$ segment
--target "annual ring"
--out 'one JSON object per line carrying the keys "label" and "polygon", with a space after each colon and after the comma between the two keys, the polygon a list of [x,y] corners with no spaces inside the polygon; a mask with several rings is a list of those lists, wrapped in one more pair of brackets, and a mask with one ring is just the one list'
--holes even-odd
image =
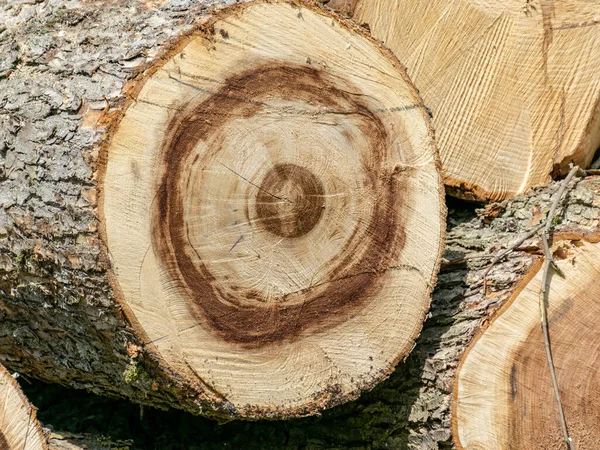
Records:
{"label": "annual ring", "polygon": [[300,166],[290,163],[277,165],[269,171],[257,193],[256,208],[259,220],[264,227],[275,235],[288,238],[299,237],[308,233],[321,218],[324,206],[322,199],[325,193],[323,185],[317,177],[308,170]]}
{"label": "annual ring", "polygon": [[[383,287],[381,277],[396,262],[404,244],[402,217],[397,211],[402,207],[402,177],[397,176],[386,129],[380,118],[361,103],[360,98],[336,87],[315,68],[289,65],[266,65],[261,68],[229,78],[207,99],[195,105],[192,100],[171,122],[161,151],[163,168],[152,213],[153,247],[158,258],[185,298],[192,314],[199,322],[209,327],[223,340],[254,348],[284,340],[292,340],[308,329],[322,331],[337,325],[365,305]],[[241,298],[232,298],[231,293],[221,287],[187,238],[186,218],[190,214],[185,205],[190,176],[186,171],[199,171],[220,155],[221,147],[215,144],[198,156],[196,148],[200,141],[222,142],[218,134],[230,121],[241,117],[249,119],[266,107],[269,100],[274,97],[317,105],[324,110],[355,115],[367,147],[361,158],[361,168],[375,203],[371,215],[362,219],[364,223],[348,241],[331,266],[324,280],[311,287],[273,297],[257,290],[246,290]],[[327,190],[319,176],[297,164],[274,165],[262,180],[248,180],[254,193],[246,198],[249,219],[281,239],[289,240],[310,238],[311,231],[322,218]]]}

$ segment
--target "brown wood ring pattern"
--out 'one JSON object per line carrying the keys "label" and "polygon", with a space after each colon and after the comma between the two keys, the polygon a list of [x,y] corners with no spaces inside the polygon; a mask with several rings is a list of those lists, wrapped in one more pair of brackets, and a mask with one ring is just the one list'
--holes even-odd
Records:
{"label": "brown wood ring pattern", "polygon": [[[302,67],[277,66],[261,68],[226,81],[221,90],[199,105],[192,105],[169,127],[173,133],[164,141],[165,169],[158,192],[152,227],[158,230],[153,245],[173,277],[183,280],[184,290],[199,320],[207,319],[222,338],[246,345],[258,346],[278,340],[289,339],[319,323],[331,326],[338,321],[326,321],[329,316],[343,320],[347,310],[358,307],[378,289],[377,280],[401,251],[404,238],[403,223],[393,211],[402,207],[401,187],[392,173],[385,173],[385,166],[390,167],[386,130],[379,118],[358,101],[323,80],[316,69]],[[227,295],[212,284],[214,278],[189,244],[185,233],[183,186],[179,186],[173,174],[179,174],[199,140],[206,140],[211,133],[218,133],[225,123],[206,119],[217,116],[220,110],[229,111],[228,117],[250,117],[260,106],[261,101],[248,102],[248,98],[263,98],[276,93],[289,99],[299,99],[328,108],[344,109],[347,103],[351,112],[359,117],[366,136],[369,136],[372,154],[364,156],[363,171],[375,174],[373,194],[379,201],[362,233],[358,233],[351,238],[336,260],[327,277],[318,287],[295,294],[287,294],[275,302],[260,292],[252,291],[246,294],[247,307],[237,298],[234,304],[223,300]],[[274,234],[282,233],[271,222],[285,217],[292,220],[292,228],[302,227],[307,211],[314,211],[309,221],[310,228],[286,237],[293,238],[306,234],[322,216],[324,188],[319,180],[309,171],[299,166],[289,172],[301,176],[293,181],[302,191],[322,193],[303,198],[309,203],[291,215],[276,210],[274,216],[259,208],[272,198],[280,204],[286,201],[270,193],[277,188],[276,173],[290,169],[291,164],[275,166],[266,176],[256,194],[257,216],[260,224]],[[375,239],[361,258],[356,258],[356,243],[371,236],[365,236],[366,229]],[[202,159],[195,158],[191,166],[203,167],[222,150],[215,145]],[[300,295],[306,298],[288,304],[286,297]]]}
{"label": "brown wood ring pattern", "polygon": [[[100,202],[103,212],[104,237],[113,267],[113,282],[130,320],[169,369],[205,388],[204,394],[226,404],[234,417],[286,417],[310,414],[353,398],[383,379],[410,350],[425,318],[443,244],[443,184],[427,111],[397,60],[356,26],[306,2],[273,2],[266,0],[222,10],[148,72],[123,115],[114,119],[115,131],[106,147]],[[259,241],[277,249],[280,258],[249,278],[244,251]],[[264,32],[280,25],[291,38],[280,44],[276,58],[271,51],[274,40]],[[324,58],[313,54],[321,35],[329,35]],[[338,67],[352,61],[359,64],[347,74]],[[273,284],[260,279],[276,272],[280,279]],[[242,279],[264,283],[258,286],[238,285]],[[250,34],[252,45],[240,40],[240,32]],[[206,257],[209,248],[218,248],[218,257]],[[238,233],[238,227],[252,226],[248,233]],[[293,265],[314,268],[307,274]],[[302,35],[314,25],[321,31]],[[378,325],[384,316],[391,329]],[[408,238],[405,229],[418,230]],[[270,289],[279,283],[288,287]]]}

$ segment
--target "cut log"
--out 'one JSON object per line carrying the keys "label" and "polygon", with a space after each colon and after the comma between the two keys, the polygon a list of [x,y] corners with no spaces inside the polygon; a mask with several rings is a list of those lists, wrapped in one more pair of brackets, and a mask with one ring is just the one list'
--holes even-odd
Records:
{"label": "cut log", "polygon": [[600,1],[524,1],[520,2],[457,0],[418,1],[370,0],[334,0],[328,4],[349,12],[358,23],[367,24],[373,34],[393,50],[407,70],[432,112],[445,178],[450,193],[470,199],[498,200],[524,193],[531,186],[546,184],[553,173],[566,172],[571,161],[583,167],[588,166],[600,144],[600,76],[597,69],[600,59]]}
{"label": "cut log", "polygon": [[433,275],[439,259],[444,216],[433,142],[422,105],[411,83],[385,51],[331,16],[307,6],[259,2],[223,12],[182,43],[141,83],[106,149],[106,172],[102,178],[101,214],[105,217],[106,241],[120,298],[150,348],[181,376],[207,386],[217,399],[225,399],[244,415],[266,413],[283,416],[316,412],[335,398],[338,403],[379,382],[411,349],[427,312]]}
{"label": "cut log", "polygon": [[[458,372],[455,393],[455,437],[460,447],[466,449],[538,449],[565,448],[540,325],[539,298],[542,274],[541,269],[505,307],[503,311],[478,338],[465,355]],[[552,352],[568,428],[576,448],[595,448],[600,438],[600,402],[600,380],[598,376],[600,349],[600,332],[596,321],[600,310],[600,244],[578,240],[558,242],[554,254],[563,276],[551,276],[548,307]]]}
{"label": "cut log", "polygon": [[[443,245],[445,211],[440,169],[426,109],[398,61],[360,28],[311,3],[259,1],[216,12],[168,42],[168,31],[179,28],[181,11],[151,10],[133,1],[102,8],[86,2],[69,11],[68,26],[59,26],[60,6],[43,20],[18,22],[24,13],[8,19],[16,48],[29,49],[3,82],[8,116],[0,130],[14,139],[5,144],[0,201],[3,273],[0,354],[9,366],[50,381],[90,388],[105,394],[125,395],[137,401],[223,417],[277,418],[307,415],[354,398],[386,377],[412,348],[427,312]],[[31,60],[39,42],[32,36],[54,36],[58,25],[61,40],[53,53]],[[64,98],[69,91],[81,92],[82,105]],[[202,16],[200,6],[186,9],[183,17]],[[102,25],[102,31],[90,29],[89,16]],[[71,101],[79,114],[60,109]],[[138,57],[140,65],[134,72],[128,68]],[[131,325],[118,312],[121,307]]]}
{"label": "cut log", "polygon": [[36,410],[29,403],[15,380],[12,376],[4,367],[0,365],[0,450],[45,450],[48,448],[46,439],[36,418]]}

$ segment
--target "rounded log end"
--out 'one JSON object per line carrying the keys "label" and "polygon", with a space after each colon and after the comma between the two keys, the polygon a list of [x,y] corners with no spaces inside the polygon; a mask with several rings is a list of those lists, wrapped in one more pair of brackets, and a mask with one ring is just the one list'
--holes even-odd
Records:
{"label": "rounded log end", "polygon": [[460,0],[406,1],[399,4],[393,0],[357,0],[353,2],[340,0],[330,3],[343,10],[350,4],[353,17],[358,23],[367,23],[374,36],[382,40],[402,62],[431,110],[445,178],[450,194],[467,200],[497,201],[523,194],[530,188],[548,183],[553,175],[566,174],[572,162],[586,168],[600,144],[600,105],[599,83],[596,69],[600,60],[599,34],[600,0],[542,3]]}
{"label": "rounded log end", "polygon": [[[514,448],[538,449],[565,448],[559,415],[548,364],[540,320],[539,303],[543,272],[538,264],[488,326],[479,335],[465,353],[459,366],[454,390],[453,433],[458,448],[495,450]],[[600,378],[597,374],[600,363],[600,334],[596,319],[600,311],[599,296],[600,244],[572,236],[553,245],[554,258],[563,274],[551,273],[548,303],[548,322],[553,359],[568,428],[576,448],[594,448],[599,438]]]}
{"label": "rounded log end", "polygon": [[4,367],[0,365],[0,449],[5,450],[21,449],[26,450],[48,450],[47,442],[40,425],[36,418],[36,410],[28,401],[17,382],[12,376]]}
{"label": "rounded log end", "polygon": [[231,417],[280,418],[307,415],[351,399],[380,382],[409,353],[425,319],[443,244],[445,211],[439,164],[425,106],[397,60],[358,28],[311,4],[261,1],[225,9],[169,52],[159,65],[149,70],[119,120],[106,147],[101,200],[105,239],[116,289],[131,322],[167,367],[195,385],[211,403],[227,408]]}

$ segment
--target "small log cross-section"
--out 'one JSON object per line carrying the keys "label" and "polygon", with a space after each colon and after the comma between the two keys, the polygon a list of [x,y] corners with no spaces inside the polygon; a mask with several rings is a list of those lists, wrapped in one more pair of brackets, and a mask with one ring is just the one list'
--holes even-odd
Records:
{"label": "small log cross-section", "polygon": [[419,0],[333,0],[328,4],[351,13],[358,23],[367,24],[375,37],[385,42],[405,66],[431,111],[446,182],[452,193],[469,199],[498,200],[524,193],[529,187],[548,183],[553,172],[567,172],[570,162],[587,168],[600,144],[600,75],[597,68],[600,63],[600,0],[559,1],[535,0],[511,1],[437,0],[424,2]]}
{"label": "small log cross-section", "polygon": [[0,365],[0,450],[47,450],[46,439],[36,418],[36,410],[27,400],[16,381],[6,369]]}
{"label": "small log cross-section", "polygon": [[[458,372],[455,393],[454,415],[455,439],[460,448],[493,450],[510,449],[566,449],[562,434],[547,361],[540,322],[539,302],[542,274],[540,269],[504,307],[500,314],[480,336],[466,353]],[[567,423],[576,449],[596,448],[600,439],[600,370],[600,329],[597,324],[600,310],[600,244],[577,239],[560,241],[554,247],[554,257],[564,276],[555,273],[551,276],[548,308],[552,352]]]}
{"label": "small log cross-section", "polygon": [[125,112],[108,120],[119,121],[103,154],[106,164],[100,179],[104,237],[114,274],[113,285],[137,331],[164,365],[206,393],[208,401],[227,405],[245,417],[284,417],[308,414],[353,398],[383,379],[412,348],[426,314],[442,246],[445,214],[440,174],[427,112],[412,84],[391,54],[350,24],[311,5],[257,1],[222,11],[180,42],[136,84]]}

